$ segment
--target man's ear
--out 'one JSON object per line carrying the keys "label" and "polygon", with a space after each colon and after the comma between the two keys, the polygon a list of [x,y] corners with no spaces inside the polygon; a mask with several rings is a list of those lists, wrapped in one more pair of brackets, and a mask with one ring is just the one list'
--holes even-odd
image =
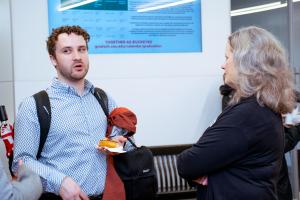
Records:
{"label": "man's ear", "polygon": [[56,67],[57,66],[57,62],[55,57],[52,55],[50,55],[50,59],[52,64]]}

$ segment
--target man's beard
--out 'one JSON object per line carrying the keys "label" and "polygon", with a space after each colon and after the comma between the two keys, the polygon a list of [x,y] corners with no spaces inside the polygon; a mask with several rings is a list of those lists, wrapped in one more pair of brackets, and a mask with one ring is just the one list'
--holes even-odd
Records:
{"label": "man's beard", "polygon": [[56,69],[59,69],[59,72],[62,77],[67,80],[74,81],[79,81],[85,78],[86,75],[89,69],[89,65],[86,66],[88,67],[83,68],[84,73],[83,71],[79,72],[75,71],[72,67],[72,70],[70,71],[62,70],[58,68]]}

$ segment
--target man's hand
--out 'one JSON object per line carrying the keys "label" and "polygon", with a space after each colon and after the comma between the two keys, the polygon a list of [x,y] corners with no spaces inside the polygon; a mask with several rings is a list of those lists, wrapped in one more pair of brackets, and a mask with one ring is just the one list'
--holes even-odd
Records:
{"label": "man's hand", "polygon": [[88,196],[82,191],[80,187],[73,179],[69,177],[65,177],[62,182],[59,193],[63,200],[89,200]]}
{"label": "man's hand", "polygon": [[[120,147],[124,146],[124,144],[127,140],[128,139],[123,136],[113,136],[115,137],[111,138],[111,140],[118,142],[119,146]],[[107,154],[112,156],[120,154],[117,152],[113,152],[109,151],[106,147],[97,146],[96,148],[100,151]]]}
{"label": "man's hand", "polygon": [[122,146],[124,145],[124,144],[127,140],[128,139],[123,136],[116,136],[111,139],[119,143],[121,147]]}

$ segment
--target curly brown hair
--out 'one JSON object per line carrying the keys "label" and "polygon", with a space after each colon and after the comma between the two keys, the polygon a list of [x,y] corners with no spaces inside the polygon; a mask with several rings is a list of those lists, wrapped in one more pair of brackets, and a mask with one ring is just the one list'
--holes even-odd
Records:
{"label": "curly brown hair", "polygon": [[60,34],[67,33],[68,35],[72,33],[77,34],[75,35],[83,36],[83,37],[86,42],[87,47],[88,47],[88,43],[90,39],[90,35],[88,34],[86,30],[85,30],[79,26],[62,26],[55,29],[53,29],[51,34],[46,42],[47,44],[47,48],[49,55],[56,57],[55,56],[55,46],[58,39],[58,37]]}

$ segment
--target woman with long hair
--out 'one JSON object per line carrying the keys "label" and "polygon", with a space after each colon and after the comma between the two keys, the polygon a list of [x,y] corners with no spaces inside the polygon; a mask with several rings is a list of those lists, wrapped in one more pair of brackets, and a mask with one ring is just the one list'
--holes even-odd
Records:
{"label": "woman with long hair", "polygon": [[197,184],[197,199],[202,200],[218,199],[232,200],[236,199],[251,200],[277,200],[276,185],[284,150],[284,136],[282,119],[281,115],[292,111],[295,105],[293,77],[284,51],[277,39],[269,32],[261,28],[251,26],[240,29],[229,36],[225,54],[226,60],[222,67],[224,71],[224,82],[235,90],[228,106],[219,116],[214,124],[206,130],[195,145],[181,153],[178,157],[178,170],[180,175],[191,183]]}

